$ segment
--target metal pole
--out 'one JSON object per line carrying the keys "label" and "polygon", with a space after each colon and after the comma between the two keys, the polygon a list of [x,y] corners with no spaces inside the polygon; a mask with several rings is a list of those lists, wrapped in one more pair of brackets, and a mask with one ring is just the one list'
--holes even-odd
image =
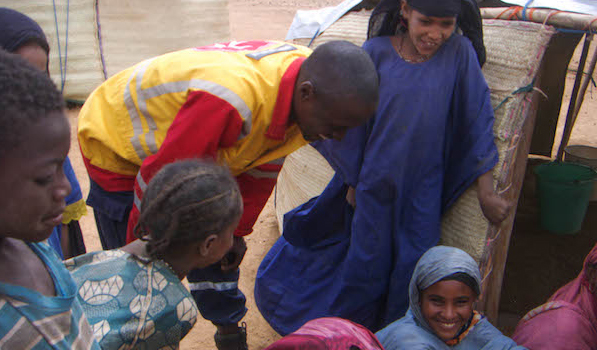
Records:
{"label": "metal pole", "polygon": [[[587,74],[587,75],[584,79],[580,89],[575,108],[572,121],[572,127],[574,126],[582,105],[584,101],[585,94],[597,64],[597,49],[593,53]],[[567,138],[566,143],[567,144],[569,140]]]}
{"label": "metal pole", "polygon": [[574,113],[581,80],[584,74],[584,69],[590,45],[592,40],[593,34],[586,34],[582,52],[577,72],[574,85],[567,112],[565,126],[556,159],[560,162],[562,160],[564,149],[567,146],[575,119]]}

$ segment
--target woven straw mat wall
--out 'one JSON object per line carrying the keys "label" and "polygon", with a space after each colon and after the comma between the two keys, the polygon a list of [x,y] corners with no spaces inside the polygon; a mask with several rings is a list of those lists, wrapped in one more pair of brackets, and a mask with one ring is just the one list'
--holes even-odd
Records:
{"label": "woven straw mat wall", "polygon": [[[524,121],[528,94],[510,95],[516,90],[532,82],[541,61],[545,47],[552,33],[552,29],[531,23],[490,20],[484,20],[484,37],[488,55],[483,71],[492,93],[491,102],[494,108],[507,98],[495,112],[494,132],[501,160],[494,170],[494,180],[502,189],[509,185],[503,183],[507,178],[515,148]],[[276,212],[281,232],[283,214],[320,193],[325,187],[333,175],[333,170],[313,147],[305,146],[287,157],[279,177],[276,192]],[[449,210],[443,218],[441,243],[458,247],[466,251],[478,261],[481,259],[487,239],[488,223],[484,217],[478,203],[476,189],[472,185]],[[348,40],[360,45],[365,41],[369,12],[348,13],[314,41],[312,46],[338,39]],[[295,43],[307,45],[310,39],[297,39]]]}
{"label": "woven straw mat wall", "polygon": [[[108,77],[145,59],[175,50],[206,45],[229,40],[228,0],[170,0],[166,2],[155,0],[99,0],[97,9],[95,0],[55,0],[56,8],[52,1],[42,0],[17,1],[13,0],[0,0],[0,6],[12,8],[26,14],[38,22],[45,32],[51,47],[50,58],[50,74],[60,89],[61,83],[60,59],[66,62],[66,74],[61,74],[64,79],[64,94],[66,98],[83,101],[100,84]],[[98,38],[101,34],[101,46]]]}
{"label": "woven straw mat wall", "polygon": [[[510,186],[508,177],[527,112],[530,105],[529,94],[523,93],[512,95],[513,92],[532,83],[539,67],[547,44],[553,33],[553,29],[532,23],[495,20],[484,20],[484,39],[487,51],[487,61],[482,70],[491,91],[491,103],[494,108],[499,107],[495,112],[494,135],[500,158],[494,170],[494,179],[500,190]],[[489,225],[482,212],[478,201],[476,188],[473,186],[467,190],[446,213],[442,221],[442,244],[458,247],[466,251],[479,262],[485,246]],[[502,103],[506,98],[508,102]]]}

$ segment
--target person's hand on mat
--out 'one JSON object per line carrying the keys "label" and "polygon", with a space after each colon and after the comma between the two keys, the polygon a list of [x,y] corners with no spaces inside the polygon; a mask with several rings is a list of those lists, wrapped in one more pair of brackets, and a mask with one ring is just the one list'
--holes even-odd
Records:
{"label": "person's hand on mat", "polygon": [[349,204],[354,208],[356,207],[356,197],[355,188],[351,186],[349,186],[347,192],[346,199]]}
{"label": "person's hand on mat", "polygon": [[222,271],[226,272],[230,271],[235,270],[239,267],[243,259],[247,249],[247,247],[243,237],[235,236],[233,245],[229,252],[227,253],[221,261],[221,267]]}
{"label": "person's hand on mat", "polygon": [[480,192],[478,197],[480,202],[481,208],[485,217],[493,224],[497,226],[506,219],[512,207],[512,204],[493,191],[489,192]]}
{"label": "person's hand on mat", "polygon": [[497,226],[506,219],[512,207],[512,203],[509,202],[494,191],[492,171],[488,171],[480,176],[477,180],[478,199],[484,215],[491,223]]}

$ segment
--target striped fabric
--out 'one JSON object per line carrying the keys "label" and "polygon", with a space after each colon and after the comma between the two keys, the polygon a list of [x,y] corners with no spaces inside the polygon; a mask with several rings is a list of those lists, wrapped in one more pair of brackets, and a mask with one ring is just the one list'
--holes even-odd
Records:
{"label": "striped fabric", "polygon": [[30,243],[30,247],[45,264],[48,269],[56,287],[56,297],[46,296],[27,288],[0,282],[0,336],[0,349],[99,349],[99,345],[95,342],[91,328],[76,297],[76,287],[70,275],[50,247],[42,243]]}

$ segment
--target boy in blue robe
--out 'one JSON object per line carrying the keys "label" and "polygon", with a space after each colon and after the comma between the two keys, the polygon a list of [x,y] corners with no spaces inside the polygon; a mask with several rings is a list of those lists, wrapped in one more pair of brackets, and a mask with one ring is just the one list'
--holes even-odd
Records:
{"label": "boy in blue robe", "polygon": [[[476,182],[482,211],[492,223],[499,224],[507,215],[510,205],[493,191],[492,170],[498,160],[498,152],[493,140],[493,114],[489,91],[480,67],[485,58],[479,10],[473,0],[384,0],[376,7],[369,24],[369,40],[363,45],[375,63],[380,79],[380,99],[376,116],[364,126],[351,130],[341,142],[325,141],[315,146],[337,172],[322,194],[285,215],[283,234],[264,259],[258,271],[255,290],[256,303],[265,318],[280,334],[289,334],[310,319],[327,316],[347,318],[376,331],[405,314],[408,306],[408,284],[418,258],[440,240],[441,216],[463,191]],[[456,33],[457,24],[467,36]]]}

